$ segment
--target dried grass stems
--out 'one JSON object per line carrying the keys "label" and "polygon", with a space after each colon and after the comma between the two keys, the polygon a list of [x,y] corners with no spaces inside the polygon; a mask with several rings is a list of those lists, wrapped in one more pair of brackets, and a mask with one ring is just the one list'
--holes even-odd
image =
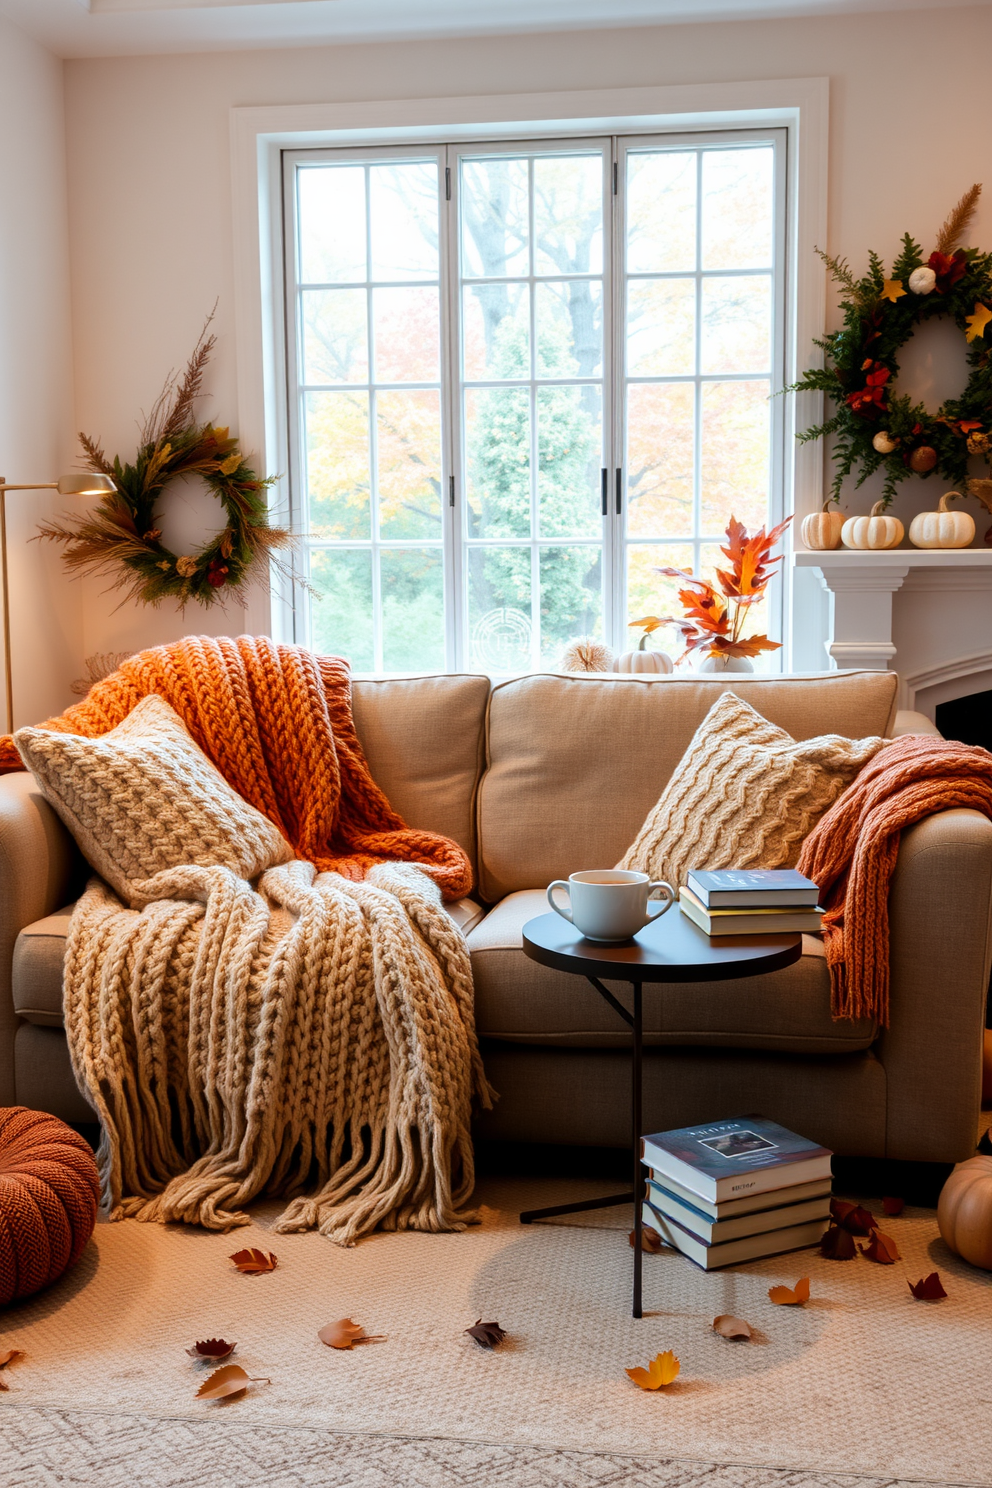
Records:
{"label": "dried grass stems", "polygon": [[[57,519],[40,525],[39,537],[63,543],[63,557],[70,570],[108,575],[122,592],[121,604],[132,598],[155,606],[171,596],[184,607],[191,599],[208,606],[224,596],[222,592],[256,580],[267,581],[274,565],[283,576],[298,583],[298,576],[275,553],[295,544],[290,531],[269,525],[267,491],[274,479],[258,477],[225,427],[196,423],[195,412],[206,368],[217,341],[210,331],[212,311],[181,376],[170,376],[143,424],[140,447],[132,464],[110,459],[97,441],[84,433],[79,436],[90,469],[110,476],[118,487],[82,516]],[[161,543],[162,531],[156,524],[156,507],[169,482],[181,475],[199,475],[220,501],[228,521],[225,528],[194,554],[176,555]]]}

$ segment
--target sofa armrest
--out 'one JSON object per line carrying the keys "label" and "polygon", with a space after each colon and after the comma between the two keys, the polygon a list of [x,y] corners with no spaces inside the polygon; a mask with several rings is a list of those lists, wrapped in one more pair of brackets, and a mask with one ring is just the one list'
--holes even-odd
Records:
{"label": "sofa armrest", "polygon": [[935,724],[923,714],[909,710],[900,710],[896,713],[890,737],[895,738],[908,734],[921,734],[939,738],[943,737]]}
{"label": "sofa armrest", "polygon": [[983,1032],[992,950],[992,822],[977,810],[953,809],[930,816],[904,832],[890,891],[890,1027],[881,1034],[875,1049],[885,1069],[887,1092],[887,1157],[955,1163],[974,1154],[980,1103]]}
{"label": "sofa armrest", "polygon": [[0,775],[0,1106],[15,1103],[13,1041],[17,1022],[13,1005],[11,983],[12,956],[17,935],[26,926],[47,915],[72,898],[80,880],[82,859],[70,834],[40,792],[32,775],[26,771]]}

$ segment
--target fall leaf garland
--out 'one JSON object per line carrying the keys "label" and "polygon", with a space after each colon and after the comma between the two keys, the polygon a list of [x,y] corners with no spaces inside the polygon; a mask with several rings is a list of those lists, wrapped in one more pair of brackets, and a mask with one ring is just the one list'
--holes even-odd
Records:
{"label": "fall leaf garland", "polygon": [[[798,435],[801,443],[831,436],[836,469],[830,498],[838,503],[845,478],[857,471],[857,487],[878,470],[884,474],[882,505],[888,507],[899,483],[917,474],[925,478],[934,472],[961,492],[969,489],[968,457],[981,456],[988,464],[992,447],[992,332],[992,254],[958,246],[968,228],[982,188],[977,183],[960,199],[944,224],[928,257],[908,232],[888,275],[878,254],[870,251],[867,273],[857,280],[846,261],[817,250],[839,287],[844,327],[814,342],[826,354],[824,367],[808,369],[788,391],[824,392],[835,407],[830,417]],[[919,325],[941,315],[953,321],[965,337],[969,378],[962,396],[945,401],[935,414],[896,390],[900,352]],[[970,493],[989,505],[983,482],[977,481]]]}
{"label": "fall leaf garland", "polygon": [[[108,574],[127,596],[155,606],[170,597],[184,607],[191,599],[205,606],[254,577],[264,577],[277,549],[291,545],[290,532],[269,526],[266,490],[274,481],[257,475],[227,428],[194,421],[194,409],[216,337],[208,335],[209,317],[180,381],[168,380],[141,432],[141,444],[132,463],[109,459],[97,441],[83,434],[79,436],[91,470],[110,476],[117,487],[81,515],[62,518],[40,525],[40,536],[63,544],[63,559],[72,571]],[[157,509],[168,485],[178,476],[198,475],[219,501],[226,517],[225,528],[195,553],[177,555],[163,544]]]}

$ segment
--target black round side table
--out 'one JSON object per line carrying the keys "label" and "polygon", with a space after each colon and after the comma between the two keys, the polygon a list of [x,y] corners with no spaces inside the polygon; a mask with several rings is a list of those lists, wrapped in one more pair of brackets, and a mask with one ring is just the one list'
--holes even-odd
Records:
{"label": "black round side table", "polygon": [[[645,927],[631,940],[611,945],[589,941],[561,916],[548,912],[528,922],[523,929],[523,951],[529,958],[554,969],[584,976],[632,1030],[632,1114],[633,1192],[521,1213],[521,1223],[634,1201],[634,1235],[633,1317],[642,1317],[642,1224],[640,1194],[642,1187],[642,987],[644,983],[701,982],[750,977],[784,968],[801,958],[801,935],[707,936],[674,907],[668,913]],[[601,978],[631,982],[633,1010],[628,1010],[603,984]]]}

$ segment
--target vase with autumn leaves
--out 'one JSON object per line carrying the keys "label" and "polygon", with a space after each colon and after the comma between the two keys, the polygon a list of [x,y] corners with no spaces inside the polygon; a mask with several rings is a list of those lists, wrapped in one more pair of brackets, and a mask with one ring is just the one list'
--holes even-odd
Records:
{"label": "vase with autumn leaves", "polygon": [[793,518],[789,517],[766,532],[763,526],[753,537],[736,517],[731,516],[721,550],[728,561],[728,567],[715,569],[715,584],[694,576],[690,570],[659,566],[656,573],[682,581],[678,596],[684,612],[681,616],[647,616],[629,623],[647,635],[668,624],[680,634],[684,645],[678,664],[693,655],[700,659],[697,669],[702,672],[753,672],[752,657],[781,647],[765,634],[745,634],[746,623],[752,607],[763,600],[767,586],[782,555],[772,555],[772,549]]}

